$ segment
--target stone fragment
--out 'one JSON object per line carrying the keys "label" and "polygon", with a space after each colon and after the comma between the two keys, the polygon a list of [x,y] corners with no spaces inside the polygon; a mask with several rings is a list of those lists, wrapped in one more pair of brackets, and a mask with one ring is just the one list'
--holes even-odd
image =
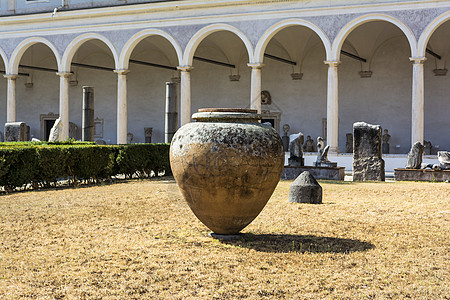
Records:
{"label": "stone fragment", "polygon": [[304,165],[304,161],[302,147],[304,140],[304,136],[301,132],[299,133],[290,135],[290,144],[289,142],[290,157],[288,160],[288,165],[291,166],[302,166]]}
{"label": "stone fragment", "polygon": [[83,111],[82,118],[82,141],[94,141],[95,135],[94,107],[94,88],[87,86],[83,86],[83,96],[82,113]]}
{"label": "stone fragment", "polygon": [[27,127],[26,123],[22,122],[13,122],[9,123],[5,123],[5,138],[4,136],[5,142],[9,142],[26,141],[26,135]]}
{"label": "stone fragment", "polygon": [[4,142],[3,132],[0,131],[0,142]]}
{"label": "stone fragment", "polygon": [[145,138],[145,143],[151,143],[152,135],[152,129],[154,128],[150,127],[146,127],[144,128]]}
{"label": "stone fragment", "polygon": [[31,142],[40,142],[42,141],[36,138],[34,136],[31,140]]}
{"label": "stone fragment", "polygon": [[301,203],[320,204],[322,203],[322,188],[313,176],[307,171],[305,171],[297,177],[295,181],[291,184],[289,192],[289,202]]}
{"label": "stone fragment", "polygon": [[438,153],[437,154],[440,165],[440,168],[443,170],[450,170],[450,152],[446,151],[438,151]]}
{"label": "stone fragment", "polygon": [[346,148],[345,152],[348,153],[353,153],[353,134],[351,133],[347,133],[346,136]]}
{"label": "stone fragment", "polygon": [[60,118],[56,119],[54,124],[50,131],[49,138],[48,142],[54,142],[61,141],[62,139],[62,131],[63,125]]}
{"label": "stone fragment", "polygon": [[353,151],[353,181],[365,181],[370,180],[381,181],[385,181],[385,164],[382,158],[382,130],[380,125],[373,125],[362,122],[357,122],[353,124],[353,134],[354,138]]}
{"label": "stone fragment", "polygon": [[317,154],[317,158],[313,165],[316,167],[337,167],[337,163],[335,162],[330,162],[327,157],[329,149],[329,145],[325,146],[324,142],[322,137],[318,137],[317,140],[317,146],[318,150]]}
{"label": "stone fragment", "polygon": [[419,169],[421,168],[422,160],[423,153],[425,148],[420,142],[415,142],[408,154],[407,160],[406,169]]}
{"label": "stone fragment", "polygon": [[289,150],[289,138],[288,133],[290,129],[290,126],[288,124],[284,124],[283,126],[283,130],[284,134],[282,138],[282,140],[284,152],[288,152]]}

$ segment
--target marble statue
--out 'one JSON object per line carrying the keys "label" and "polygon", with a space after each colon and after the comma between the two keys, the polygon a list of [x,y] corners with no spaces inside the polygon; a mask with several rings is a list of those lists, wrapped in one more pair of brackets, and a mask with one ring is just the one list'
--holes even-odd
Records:
{"label": "marble statue", "polygon": [[288,160],[288,165],[291,166],[304,166],[304,160],[303,156],[302,147],[304,139],[304,135],[300,132],[300,133],[290,135],[290,141],[289,145],[290,157]]}

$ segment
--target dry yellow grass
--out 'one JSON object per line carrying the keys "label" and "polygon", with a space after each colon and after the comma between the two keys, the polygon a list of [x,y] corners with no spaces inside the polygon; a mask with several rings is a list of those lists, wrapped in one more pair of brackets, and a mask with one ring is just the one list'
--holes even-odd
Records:
{"label": "dry yellow grass", "polygon": [[24,297],[47,299],[222,299],[226,298],[371,299],[449,299],[449,219],[450,183],[349,183],[321,182],[324,190],[324,205],[293,204],[288,202],[289,181],[280,182],[275,193],[259,217],[245,229],[245,238],[235,242],[220,242],[207,236],[209,232],[193,215],[181,197],[173,180],[134,181],[112,185],[56,190],[24,192],[0,196],[0,299],[13,299]]}

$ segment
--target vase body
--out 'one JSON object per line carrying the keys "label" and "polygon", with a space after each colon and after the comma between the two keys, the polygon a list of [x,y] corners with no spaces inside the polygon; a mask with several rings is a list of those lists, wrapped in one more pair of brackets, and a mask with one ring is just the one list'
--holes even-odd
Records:
{"label": "vase body", "polygon": [[183,196],[198,219],[216,234],[236,234],[250,223],[259,214],[266,204],[280,179],[284,164],[284,153],[281,139],[277,132],[269,125],[259,123],[260,116],[254,111],[238,109],[204,109],[193,115],[195,122],[184,125],[176,133],[173,138],[170,149],[170,161],[173,174]]}

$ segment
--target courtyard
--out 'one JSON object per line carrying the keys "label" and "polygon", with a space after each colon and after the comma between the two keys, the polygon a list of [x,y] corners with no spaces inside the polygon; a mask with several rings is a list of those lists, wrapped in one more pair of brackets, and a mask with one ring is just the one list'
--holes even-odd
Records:
{"label": "courtyard", "polygon": [[448,299],[450,295],[449,241],[450,231],[450,184],[409,182],[357,183],[351,182],[319,181],[323,188],[323,204],[317,205],[288,203],[290,181],[280,181],[272,197],[260,215],[245,229],[242,240],[223,242],[208,237],[209,230],[198,221],[182,198],[173,179],[167,176],[161,179],[125,181],[110,185],[19,192],[0,196],[0,299],[30,298],[51,299],[197,299],[263,298],[280,299]]}

